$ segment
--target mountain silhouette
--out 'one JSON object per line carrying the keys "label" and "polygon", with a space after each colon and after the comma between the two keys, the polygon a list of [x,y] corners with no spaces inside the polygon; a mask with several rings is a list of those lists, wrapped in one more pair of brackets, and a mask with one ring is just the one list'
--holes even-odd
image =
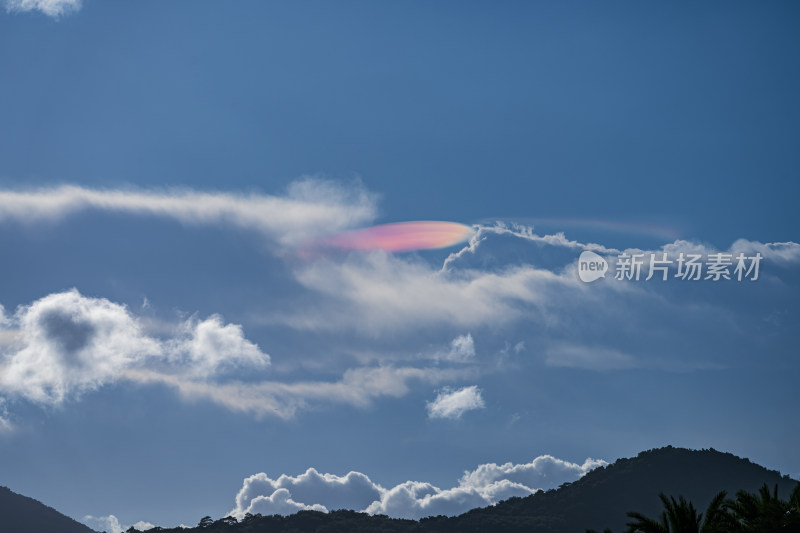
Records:
{"label": "mountain silhouette", "polygon": [[658,493],[677,497],[681,495],[703,511],[718,492],[724,489],[732,498],[739,489],[755,493],[765,482],[769,488],[777,484],[780,497],[787,498],[798,481],[736,456],[714,450],[692,450],[668,446],[639,453],[636,458],[620,459],[610,465],[593,470],[577,481],[563,484],[559,489],[542,492],[523,498],[511,498],[492,507],[473,510],[452,519],[456,526],[454,530],[466,532],[491,530],[491,525],[502,523],[503,531],[582,532],[589,528],[601,531],[606,527],[619,532],[626,530],[627,512],[636,511],[648,516],[658,516],[663,509]]}
{"label": "mountain silhouette", "polygon": [[[476,509],[455,517],[430,517],[417,521],[369,515],[347,510],[325,513],[305,510],[289,516],[249,516],[240,521],[229,517],[215,520],[205,516],[196,528],[156,528],[150,531],[168,533],[245,533],[268,532],[273,533],[398,532],[430,533],[511,532],[571,533],[610,528],[616,532],[626,531],[627,512],[635,511],[648,516],[658,516],[663,508],[659,493],[677,497],[681,495],[702,511],[719,491],[724,490],[732,497],[740,490],[755,492],[764,484],[771,488],[777,485],[779,496],[786,499],[799,482],[739,457],[712,449],[692,450],[668,446],[639,453],[636,457],[618,460],[610,465],[593,470],[577,481],[523,498],[512,498],[489,507]],[[31,498],[23,497],[3,487],[0,491],[0,531],[18,533],[91,533],[90,529]]]}
{"label": "mountain silhouette", "polygon": [[90,528],[66,516],[34,499],[15,493],[6,487],[0,486],[0,531],[7,533],[95,533]]}

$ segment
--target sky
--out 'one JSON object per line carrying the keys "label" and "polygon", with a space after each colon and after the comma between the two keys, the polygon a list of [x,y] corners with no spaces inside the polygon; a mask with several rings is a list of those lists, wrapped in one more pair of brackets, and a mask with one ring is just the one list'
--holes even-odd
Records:
{"label": "sky", "polygon": [[[134,526],[196,524],[202,517],[346,508],[401,517],[453,514],[572,481],[599,465],[667,444],[727,451],[800,478],[798,323],[800,316],[800,181],[800,8],[794,2],[604,2],[258,2],[70,0],[1,0],[0,31],[0,483],[108,533]],[[692,256],[703,270],[697,280],[684,269]],[[583,253],[602,270],[592,281]]]}

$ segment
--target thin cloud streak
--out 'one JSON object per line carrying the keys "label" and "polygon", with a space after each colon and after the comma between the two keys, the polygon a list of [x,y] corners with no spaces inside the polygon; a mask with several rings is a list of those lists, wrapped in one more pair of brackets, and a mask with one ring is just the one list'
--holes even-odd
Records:
{"label": "thin cloud streak", "polygon": [[411,381],[433,384],[465,378],[475,374],[474,369],[451,369],[404,367],[360,367],[346,370],[341,379],[334,381],[305,381],[290,383],[275,381],[263,381],[255,383],[234,382],[216,383],[187,379],[182,376],[161,373],[145,369],[129,369],[123,376],[130,381],[146,384],[161,384],[176,389],[185,399],[210,401],[234,411],[249,413],[259,418],[273,415],[287,420],[295,417],[300,410],[318,409],[331,404],[345,405],[358,408],[365,408],[381,397],[399,398],[409,393]]}
{"label": "thin cloud streak", "polygon": [[71,185],[27,191],[0,191],[0,221],[13,220],[28,223],[59,220],[76,213],[89,210],[167,217],[191,225],[208,224],[230,225],[257,231],[280,244],[294,246],[316,237],[351,228],[372,221],[377,214],[375,197],[359,187],[346,188],[331,182],[310,178],[291,183],[283,197],[260,194],[238,194],[218,192],[200,192],[188,189],[178,189],[161,191],[145,190],[94,189]]}

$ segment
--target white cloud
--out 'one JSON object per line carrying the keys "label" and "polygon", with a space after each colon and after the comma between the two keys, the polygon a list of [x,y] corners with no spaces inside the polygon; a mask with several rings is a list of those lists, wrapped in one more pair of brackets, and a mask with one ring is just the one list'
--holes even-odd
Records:
{"label": "white cloud", "polygon": [[[492,334],[503,331],[528,337],[518,341],[519,351],[527,345],[528,360],[556,366],[604,371],[640,367],[677,371],[724,366],[734,358],[747,356],[738,347],[747,345],[747,339],[765,338],[757,325],[767,323],[776,336],[785,336],[788,330],[777,327],[790,318],[777,304],[765,310],[764,301],[785,301],[795,275],[792,267],[800,262],[799,243],[762,243],[738,240],[726,251],[703,244],[679,240],[652,251],[629,249],[625,252],[646,254],[640,282],[615,280],[613,274],[595,284],[583,284],[576,276],[577,257],[586,248],[608,256],[614,273],[614,259],[619,250],[571,241],[562,234],[539,236],[521,228],[480,227],[468,246],[450,255],[441,269],[417,257],[378,253],[354,254],[338,259],[325,258],[293,266],[297,282],[317,295],[312,305],[301,305],[288,312],[265,312],[260,318],[264,323],[324,334],[343,331],[374,340],[398,332],[415,332],[420,338],[466,330],[486,336],[488,345],[492,345]],[[763,255],[759,281],[702,282],[702,286],[678,279],[645,281],[650,253],[666,252],[674,259],[682,251],[706,256],[717,251]],[[432,355],[437,360],[455,360],[463,343]],[[691,336],[675,337],[674,331],[693,332]],[[731,307],[731,297],[741,304]],[[720,350],[720,343],[731,345]]]}
{"label": "white cloud", "polygon": [[82,520],[83,523],[96,531],[104,531],[107,533],[123,533],[131,527],[141,531],[145,531],[153,528],[156,526],[148,522],[139,521],[129,526],[121,525],[118,519],[114,514],[106,516],[101,516],[97,517],[90,515],[84,516]]}
{"label": "white cloud", "polygon": [[4,398],[0,398],[0,434],[13,430],[14,426],[9,417],[9,413],[6,407],[6,402]]}
{"label": "white cloud", "polygon": [[124,306],[102,299],[82,297],[75,289],[67,292],[52,294],[16,311],[15,320],[19,327],[20,344],[16,349],[6,353],[0,369],[0,390],[38,402],[59,404],[70,394],[94,389],[119,377],[123,369],[141,362],[145,357],[161,355],[162,349],[159,343],[143,334],[141,327]]}
{"label": "white cloud", "polygon": [[240,325],[224,324],[220,315],[214,315],[204,320],[189,319],[182,326],[184,336],[171,342],[170,351],[175,358],[181,359],[193,375],[206,377],[228,369],[240,367],[265,367],[270,365],[270,357],[262,352],[257,345],[247,340]]}
{"label": "white cloud", "polygon": [[317,504],[307,505],[296,502],[291,498],[290,492],[286,489],[281,488],[276,490],[269,496],[259,496],[253,499],[249,504],[247,512],[254,514],[260,514],[264,516],[278,514],[285,515],[292,514],[301,510],[312,510],[325,512],[329,511],[324,506]]}
{"label": "white cloud", "polygon": [[8,325],[10,322],[10,320],[6,315],[4,306],[0,303],[0,327]]}
{"label": "white cloud", "polygon": [[550,455],[544,455],[536,458],[529,463],[513,464],[509,462],[504,464],[489,463],[481,465],[474,470],[465,472],[459,482],[460,486],[471,487],[483,492],[488,488],[501,481],[506,481],[519,484],[533,490],[537,488],[549,489],[557,487],[566,480],[575,480],[597,467],[607,465],[605,461],[588,458],[581,464],[573,463],[556,458]]}
{"label": "white cloud", "polygon": [[186,399],[209,400],[235,411],[247,412],[259,416],[277,416],[288,419],[296,415],[298,410],[317,408],[328,405],[346,405],[363,408],[369,406],[376,399],[382,397],[401,397],[409,392],[409,382],[416,381],[432,384],[468,377],[475,372],[470,369],[448,369],[382,366],[384,367],[360,367],[346,370],[341,379],[334,381],[305,381],[289,383],[274,381],[263,381],[254,383],[233,381],[222,383],[212,383],[189,379],[179,376],[144,370],[132,369],[126,372],[126,377],[136,382],[161,384],[176,388]]}
{"label": "white cloud", "polygon": [[313,306],[293,313],[282,313],[264,317],[266,322],[287,324],[298,329],[331,331],[346,328],[373,335],[381,331],[418,328],[433,328],[449,325],[459,327],[473,327],[504,323],[524,317],[535,318],[538,304],[545,302],[555,291],[580,290],[574,279],[561,276],[548,270],[525,266],[512,267],[498,272],[472,270],[453,272],[440,272],[422,261],[377,252],[350,256],[340,263],[324,259],[299,267],[295,274],[300,284],[324,297]]}
{"label": "white cloud", "polygon": [[57,18],[61,16],[80,9],[82,4],[82,0],[4,0],[7,11],[12,12],[24,12],[37,10],[50,17]]}
{"label": "white cloud", "polygon": [[43,220],[58,220],[70,214],[90,209],[144,215],[154,215],[172,218],[186,224],[225,224],[258,231],[274,241],[287,245],[298,245],[311,238],[350,228],[373,220],[376,215],[375,197],[359,187],[346,188],[327,181],[309,178],[293,182],[282,197],[251,193],[247,195],[217,192],[200,192],[186,189],[165,191],[103,190],[72,186],[26,191],[0,191],[0,219],[33,222]]}
{"label": "white cloud", "polygon": [[476,353],[473,339],[471,333],[466,333],[468,334],[458,336],[451,341],[450,351],[446,354],[445,358],[452,361],[465,362],[474,359]]}
{"label": "white cloud", "polygon": [[428,416],[431,418],[447,418],[456,419],[461,417],[464,413],[468,411],[485,407],[480,390],[474,385],[455,390],[446,388],[438,394],[434,401],[427,404]]}
{"label": "white cloud", "polygon": [[[800,262],[800,244],[792,242],[764,243],[743,239],[737,239],[727,250],[721,249],[702,243],[683,240],[677,240],[664,246],[661,250],[668,252],[670,256],[674,256],[681,252],[699,254],[704,257],[711,253],[723,252],[735,254],[744,253],[747,257],[759,252],[766,262],[776,262],[784,265]],[[629,250],[636,252],[643,252],[640,250]]]}
{"label": "white cloud", "polygon": [[[208,400],[236,411],[289,418],[299,410],[332,404],[366,407],[379,397],[401,397],[408,393],[412,382],[435,384],[474,376],[474,369],[465,366],[459,369],[415,367],[369,366],[346,369],[339,380],[286,382],[262,380],[237,381],[235,371],[264,369],[270,365],[270,356],[246,338],[240,325],[224,323],[218,314],[203,320],[192,317],[175,327],[172,336],[165,339],[150,335],[141,321],[124,306],[105,299],[85,297],[74,289],[65,292],[51,294],[17,310],[13,318],[5,321],[0,330],[10,340],[0,344],[0,397],[18,397],[42,404],[58,405],[66,400],[119,380],[145,384],[165,385],[179,391],[184,398]],[[0,411],[0,427],[11,427],[5,412]]]}
{"label": "white cloud", "polygon": [[10,340],[0,346],[0,394],[20,397],[43,404],[60,404],[67,398],[134,375],[131,371],[152,365],[162,373],[190,378],[213,376],[232,366],[264,367],[269,364],[269,356],[244,337],[241,326],[223,323],[221,317],[215,315],[205,320],[191,319],[180,325],[176,338],[161,340],[147,334],[140,321],[124,306],[102,298],[85,297],[73,289],[65,292],[51,294],[17,310],[13,318],[4,322],[0,331],[10,332]]}
{"label": "white cloud", "polygon": [[[320,259],[309,264],[295,265],[294,275],[299,283],[319,296],[314,305],[287,312],[265,314],[261,319],[267,323],[288,325],[299,330],[320,331],[351,330],[364,335],[378,335],[382,332],[402,330],[428,330],[447,327],[472,329],[505,325],[522,321],[558,326],[560,322],[573,322],[582,309],[617,299],[634,299],[624,304],[647,307],[665,298],[665,292],[681,288],[678,279],[658,285],[654,280],[647,285],[608,279],[591,286],[581,283],[575,274],[575,265],[581,250],[593,250],[609,258],[613,275],[615,256],[621,251],[599,245],[568,240],[563,234],[539,236],[523,228],[510,229],[503,226],[479,227],[468,245],[448,257],[440,269],[415,257],[381,253],[353,254],[342,260]],[[800,243],[762,243],[738,240],[726,251],[732,253],[763,254],[762,277],[773,267],[785,267],[800,262]],[[707,254],[718,251],[707,245],[685,241],[676,241],[653,251],[629,249],[625,252],[645,254],[644,279],[651,252],[667,252],[673,258],[680,252]],[[607,318],[618,317],[622,310],[607,308]]]}
{"label": "white cloud", "polygon": [[[374,483],[364,474],[357,472],[350,472],[344,476],[329,474],[321,474],[311,467],[306,472],[298,476],[282,475],[276,479],[272,479],[262,472],[244,479],[242,488],[236,496],[236,507],[228,514],[240,517],[248,513],[262,512],[257,507],[272,504],[276,495],[280,494],[279,500],[285,504],[292,500],[297,508],[312,508],[317,507],[321,510],[350,509],[364,509],[381,497],[382,488]],[[296,502],[313,502],[313,506]],[[266,503],[259,498],[269,498],[270,502]],[[278,514],[287,514],[281,511],[274,511]]]}
{"label": "white cloud", "polygon": [[491,503],[472,488],[457,487],[446,490],[442,490],[428,483],[408,481],[387,491],[379,502],[374,502],[366,511],[372,514],[384,514],[399,518],[421,518],[426,516],[449,515],[456,515],[473,508],[485,506]]}
{"label": "white cloud", "polygon": [[[531,227],[516,225],[509,227],[501,223],[490,226],[478,226],[468,244],[459,251],[451,253],[444,261],[442,271],[477,268],[484,269],[489,266],[507,266],[526,263],[540,264],[542,259],[541,251],[547,249],[555,250],[560,249],[576,255],[585,250],[591,250],[597,253],[615,253],[619,250],[592,243],[583,243],[567,239],[564,233],[560,232],[552,235],[537,235]],[[529,245],[527,251],[524,244]],[[531,255],[532,250],[535,254]]]}
{"label": "white cloud", "polygon": [[762,243],[755,241],[750,241],[743,239],[739,239],[731,246],[730,251],[736,255],[739,253],[744,253],[749,256],[759,253],[768,261],[774,261],[786,264],[790,264],[800,262],[800,244],[792,242],[774,243]]}
{"label": "white cloud", "polygon": [[484,464],[472,471],[466,471],[456,486],[443,490],[427,482],[407,481],[386,490],[363,473],[351,472],[344,476],[321,474],[313,468],[298,476],[282,475],[274,480],[262,472],[244,479],[242,489],[237,493],[234,509],[228,514],[240,518],[247,513],[276,514],[290,514],[302,509],[330,510],[339,509],[350,509],[400,518],[416,519],[434,515],[456,515],[477,507],[491,505],[513,496],[526,496],[539,490],[557,487],[566,481],[574,481],[596,467],[607,465],[603,460],[588,459],[582,464],[571,463],[545,454],[525,464]]}

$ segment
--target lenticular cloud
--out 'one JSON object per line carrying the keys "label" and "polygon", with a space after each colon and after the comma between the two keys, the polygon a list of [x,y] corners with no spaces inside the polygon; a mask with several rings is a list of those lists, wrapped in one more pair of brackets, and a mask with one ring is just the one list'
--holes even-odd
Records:
{"label": "lenticular cloud", "polygon": [[468,240],[474,232],[473,228],[466,225],[452,222],[430,221],[412,221],[374,226],[368,228],[341,233],[329,237],[321,243],[325,246],[353,250],[360,250],[364,251],[379,250],[393,252],[399,252],[448,247]]}

